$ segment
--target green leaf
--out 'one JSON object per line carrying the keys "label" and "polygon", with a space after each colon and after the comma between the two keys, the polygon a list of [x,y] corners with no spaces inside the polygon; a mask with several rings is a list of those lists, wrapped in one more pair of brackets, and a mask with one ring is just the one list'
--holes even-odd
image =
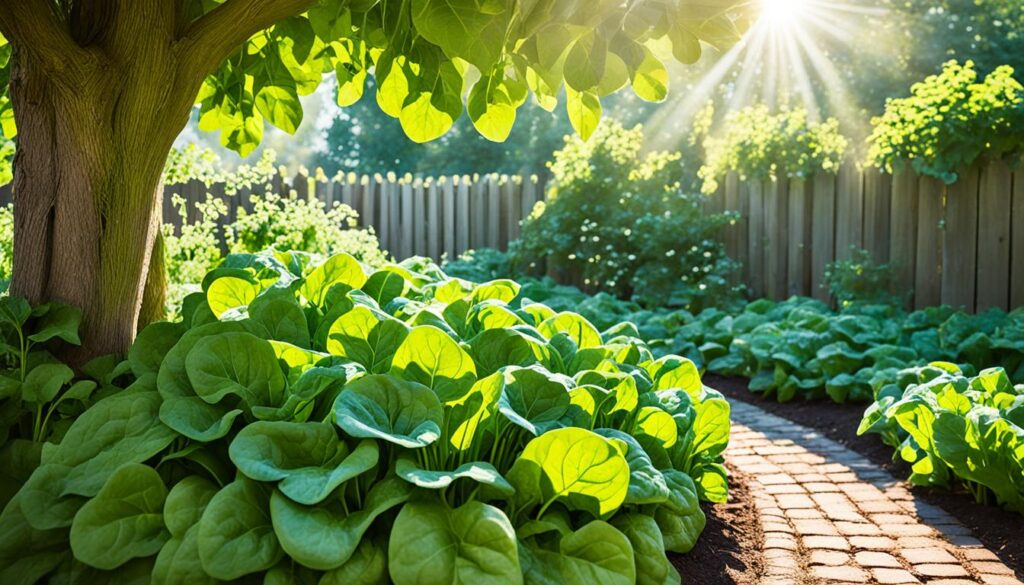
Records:
{"label": "green leaf", "polygon": [[596,433],[604,437],[620,441],[628,447],[625,454],[630,470],[629,484],[625,504],[655,504],[665,502],[670,498],[670,489],[665,477],[655,466],[639,442],[629,434],[613,429],[596,429]]}
{"label": "green leaf", "polygon": [[319,585],[385,585],[389,582],[387,567],[387,554],[385,550],[371,540],[364,538],[360,542],[354,554],[341,566],[324,574],[319,581]]}
{"label": "green leaf", "polygon": [[340,441],[332,425],[324,423],[269,422],[260,421],[247,426],[238,433],[229,448],[230,458],[240,471],[252,479],[265,482],[280,482],[279,488],[285,495],[299,503],[313,505],[323,501],[341,484],[375,467],[378,460],[378,446],[372,441],[363,441],[351,454],[346,444]]}
{"label": "green leaf", "polygon": [[137,377],[141,377],[146,374],[158,374],[161,365],[166,355],[180,339],[185,331],[185,327],[178,323],[162,322],[156,322],[145,327],[136,338],[128,352],[127,358],[133,374]]}
{"label": "green leaf", "polygon": [[310,342],[309,329],[305,315],[294,296],[289,291],[277,294],[263,294],[251,303],[249,310],[250,321],[253,327],[258,327],[262,336],[269,340],[282,341],[303,348],[310,348]]}
{"label": "green leaf", "polygon": [[193,475],[185,478],[173,486],[167,496],[164,506],[163,515],[164,521],[172,537],[183,538],[188,530],[199,523],[203,512],[210,501],[218,491],[217,487],[210,481],[200,476]]}
{"label": "green leaf", "polygon": [[448,335],[436,327],[428,326],[414,327],[394,354],[391,370],[392,374],[406,380],[420,383],[432,389],[442,402],[454,400],[465,395],[476,381],[476,369],[471,356]]}
{"label": "green leaf", "polygon": [[349,254],[342,253],[333,256],[316,268],[306,277],[299,291],[302,296],[317,306],[323,306],[328,290],[332,287],[339,284],[344,285],[352,289],[360,289],[366,282],[367,278],[362,268],[357,260]]}
{"label": "green leaf", "polygon": [[197,524],[188,529],[184,536],[172,538],[163,547],[157,556],[152,575],[153,585],[215,585],[218,581],[207,574],[203,568],[199,550],[199,538],[200,526]]}
{"label": "green leaf", "polygon": [[642,47],[643,58],[632,74],[631,81],[634,92],[643,100],[656,103],[664,101],[668,94],[669,80],[667,69],[647,47]]}
{"label": "green leaf", "polygon": [[158,553],[169,536],[164,524],[162,510],[168,492],[159,474],[151,467],[136,463],[123,466],[111,475],[95,498],[86,503],[74,518],[70,533],[71,548],[77,559],[91,566],[105,570],[113,570],[134,558],[147,557]]}
{"label": "green leaf", "polygon": [[430,42],[442,48],[449,58],[462,58],[483,71],[488,71],[495,65],[502,53],[507,30],[511,22],[513,11],[511,4],[505,1],[457,0],[417,0],[413,3],[412,16],[417,32]]}
{"label": "green leaf", "polygon": [[241,476],[217,493],[206,508],[198,525],[197,543],[203,570],[213,578],[223,580],[236,579],[271,568],[279,561],[283,553],[274,531],[269,514],[269,495],[263,486]]}
{"label": "green leaf", "polygon": [[635,560],[637,585],[654,585],[681,584],[681,578],[665,554],[665,546],[661,530],[653,517],[638,513],[617,514],[610,523],[628,538],[632,546]]}
{"label": "green leaf", "polygon": [[290,134],[295,134],[303,118],[303,110],[297,93],[294,87],[266,86],[259,90],[255,99],[255,105],[264,118],[275,126]]}
{"label": "green leaf", "polygon": [[44,449],[42,464],[58,464],[71,468],[66,478],[64,493],[88,496],[96,495],[112,473],[124,464],[144,462],[160,452],[176,438],[177,434],[159,422],[158,411],[161,399],[155,390],[115,394],[96,403],[77,418],[68,430],[61,444]]}
{"label": "green leaf", "polygon": [[487,583],[519,585],[524,582],[520,567],[515,532],[510,522],[501,510],[474,500],[453,510],[428,500],[407,503],[394,521],[389,546],[389,573],[396,585],[437,585]]}
{"label": "green leaf", "polygon": [[459,479],[467,479],[492,488],[504,495],[512,495],[515,491],[505,478],[489,463],[481,461],[466,463],[451,471],[422,469],[411,457],[403,456],[398,459],[395,466],[395,473],[401,478],[421,488],[437,490],[445,489]]}
{"label": "green leaf", "polygon": [[602,342],[601,335],[593,325],[580,315],[572,312],[563,312],[547,319],[538,326],[538,331],[550,340],[558,333],[565,333],[573,340],[579,349],[583,349],[600,346]]}
{"label": "green leaf", "polygon": [[410,331],[409,327],[396,319],[364,306],[357,306],[337,319],[330,328],[326,347],[329,353],[350,359],[362,365],[371,373],[384,374],[391,368],[393,357]]}
{"label": "green leaf", "polygon": [[87,500],[83,497],[72,495],[64,495],[69,467],[57,464],[46,464],[35,469],[21,488],[17,497],[29,523],[34,529],[43,531],[70,526],[76,513]]}
{"label": "green leaf", "polygon": [[[567,585],[589,585],[599,583],[603,585],[630,585],[636,583],[637,576],[633,548],[628,538],[621,532],[606,522],[595,520],[561,539],[558,552],[526,549],[533,558],[533,566],[527,566],[527,558],[523,560],[524,571],[528,574],[527,582],[542,582],[563,583]],[[546,576],[539,579],[533,578],[534,574]]]}
{"label": "green leaf", "polygon": [[277,362],[275,351],[270,343],[249,333],[239,332],[230,332],[206,337],[197,342],[186,358],[186,370],[189,382],[203,400],[214,405],[229,395],[237,396],[245,406],[280,404],[285,387],[285,379]]}
{"label": "green leaf", "polygon": [[494,409],[505,386],[505,379],[502,373],[497,372],[477,381],[466,395],[458,399],[445,404],[446,427],[449,433],[452,446],[461,451],[466,451],[478,442],[478,430],[481,424],[493,415]]}
{"label": "green leaf", "polygon": [[74,345],[80,345],[78,331],[81,319],[81,310],[76,307],[56,302],[49,302],[45,313],[40,317],[35,326],[36,332],[27,337],[31,340],[37,342],[44,342],[56,338],[60,339]]}
{"label": "green leaf", "polygon": [[282,546],[289,556],[304,565],[315,569],[324,570],[343,568],[359,550],[360,543],[368,541],[364,535],[378,517],[385,512],[407,501],[414,490],[410,484],[392,477],[376,483],[369,491],[363,510],[347,513],[338,500],[330,500],[318,506],[311,507],[300,505],[276,491],[271,498],[270,507],[274,528]]}
{"label": "green leaf", "polygon": [[659,507],[655,513],[655,519],[662,532],[665,550],[683,554],[691,551],[704,528],[706,523],[706,518],[702,510],[698,507],[695,512],[688,514],[679,514],[666,507]]}
{"label": "green leaf", "polygon": [[571,125],[583,141],[589,140],[596,130],[602,117],[602,108],[601,103],[597,95],[590,92],[577,92],[566,86],[566,94],[567,98],[566,107]]}
{"label": "green leaf", "polygon": [[433,391],[418,383],[399,380],[386,375],[371,375],[359,379],[347,385],[336,401],[334,408],[336,424],[352,437],[380,439],[407,448],[423,447],[436,441],[440,436],[443,415],[441,405]]}
{"label": "green leaf", "polygon": [[257,281],[229,276],[225,276],[216,279],[209,286],[206,292],[207,302],[214,315],[219,319],[228,311],[246,307],[255,300],[261,289],[260,285]]}
{"label": "green leaf", "polygon": [[70,383],[74,376],[73,370],[64,364],[58,363],[48,363],[39,365],[28,372],[22,385],[22,400],[37,404],[44,404],[52,401],[64,385]]}
{"label": "green leaf", "polygon": [[37,582],[58,565],[68,554],[67,529],[58,529],[41,531],[32,528],[21,508],[19,498],[15,497],[0,514],[0,582],[13,585],[31,585]]}
{"label": "green leaf", "polygon": [[544,509],[557,500],[572,510],[583,510],[598,518],[618,510],[625,500],[629,485],[630,469],[622,450],[610,441],[592,432],[577,428],[564,428],[548,432],[530,441],[514,464],[508,475],[509,482],[517,489],[517,498],[526,503],[540,504]]}
{"label": "green leaf", "polygon": [[537,436],[561,425],[562,420],[569,408],[571,400],[564,378],[552,374],[539,365],[527,368],[508,367],[504,373],[506,382],[498,401],[499,411],[511,422]]}

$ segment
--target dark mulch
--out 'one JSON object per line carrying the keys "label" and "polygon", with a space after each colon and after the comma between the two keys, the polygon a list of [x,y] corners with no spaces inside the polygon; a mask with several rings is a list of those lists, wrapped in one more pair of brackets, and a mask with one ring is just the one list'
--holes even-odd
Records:
{"label": "dark mulch", "polygon": [[[703,383],[720,391],[729,398],[752,403],[771,413],[819,431],[831,439],[861,454],[899,478],[909,477],[909,467],[902,461],[893,461],[893,449],[885,444],[875,435],[857,436],[856,432],[866,404],[837,404],[830,401],[795,401],[783,404],[762,398],[747,389],[747,380],[707,374]],[[992,506],[977,504],[967,493],[953,493],[936,489],[916,486],[911,489],[915,495],[943,509],[972,531],[985,546],[997,554],[1006,565],[1015,570],[1019,580],[1024,578],[1024,517]]]}
{"label": "dark mulch", "polygon": [[672,561],[682,577],[682,583],[689,585],[757,585],[763,573],[763,536],[759,517],[746,482],[746,477],[730,466],[730,501],[724,504],[701,504],[707,517],[707,525],[693,550],[685,555],[670,555]]}

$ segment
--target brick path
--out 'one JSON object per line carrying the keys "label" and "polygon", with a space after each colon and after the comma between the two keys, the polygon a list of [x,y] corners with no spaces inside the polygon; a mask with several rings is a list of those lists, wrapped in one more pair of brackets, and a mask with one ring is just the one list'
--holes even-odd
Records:
{"label": "brick path", "polygon": [[953,517],[936,507],[915,499],[902,482],[863,457],[815,431],[767,413],[753,405],[732,402],[732,440],[726,455],[731,464],[753,477],[750,485],[765,533],[765,561],[767,576],[761,585],[807,585],[854,583],[951,585],[1023,585],[1002,562]]}

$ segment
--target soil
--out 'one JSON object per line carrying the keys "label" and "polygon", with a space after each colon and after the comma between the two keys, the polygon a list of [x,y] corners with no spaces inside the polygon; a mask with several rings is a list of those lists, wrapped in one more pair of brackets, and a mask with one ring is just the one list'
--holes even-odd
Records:
{"label": "soil", "polygon": [[670,558],[682,577],[682,582],[691,585],[758,585],[763,574],[763,536],[759,517],[749,490],[745,475],[728,465],[730,474],[730,501],[723,504],[702,503],[702,507],[707,517],[707,524],[694,549],[685,555],[670,554]]}
{"label": "soil", "polygon": [[[866,457],[899,478],[909,477],[909,467],[903,461],[893,461],[893,449],[885,444],[875,435],[857,436],[856,432],[865,408],[865,404],[839,404],[828,401],[795,401],[783,404],[763,398],[747,390],[747,379],[726,377],[707,374],[704,380],[705,384],[720,391],[729,398],[754,404],[768,412],[819,431],[831,439]],[[914,495],[945,510],[971,531],[1009,567],[1015,571],[1017,578],[1024,580],[1024,539],[1021,532],[1024,521],[1023,516],[992,506],[978,504],[965,492],[950,492],[926,487],[912,486]]]}

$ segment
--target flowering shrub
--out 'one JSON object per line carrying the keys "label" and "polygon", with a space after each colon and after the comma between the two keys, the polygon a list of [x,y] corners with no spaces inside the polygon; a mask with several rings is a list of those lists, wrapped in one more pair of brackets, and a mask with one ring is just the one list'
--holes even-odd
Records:
{"label": "flowering shrub", "polygon": [[714,233],[734,218],[729,214],[704,214],[704,196],[684,192],[680,186],[679,154],[666,152],[643,153],[643,135],[641,126],[628,129],[614,122],[600,127],[590,141],[568,138],[564,149],[556,153],[552,163],[553,189],[546,204],[539,204],[523,224],[521,240],[512,245],[513,258],[521,265],[548,259],[580,273],[587,288],[611,293],[621,298],[633,298],[645,304],[682,304],[698,307],[731,291],[725,277],[736,265],[728,258]]}
{"label": "flowering shrub", "polygon": [[766,105],[755,105],[727,113],[724,119],[723,133],[709,134],[704,138],[705,163],[699,172],[705,194],[718,190],[718,180],[729,172],[735,171],[744,179],[774,179],[778,177],[807,177],[820,170],[835,173],[841,164],[849,142],[840,134],[838,121],[832,117],[820,123],[810,123],[806,109],[785,107],[773,114]]}
{"label": "flowering shrub", "polygon": [[955,60],[946,63],[941,73],[930,77],[912,87],[910,97],[888,100],[883,115],[872,120],[874,129],[869,139],[869,161],[891,172],[896,161],[908,161],[916,172],[952,183],[957,179],[956,168],[970,164],[986,153],[996,156],[1019,153],[1024,142],[1024,86],[1014,78],[1014,70],[1008,66],[999,67],[981,81],[972,61],[967,61],[962,65]]}

